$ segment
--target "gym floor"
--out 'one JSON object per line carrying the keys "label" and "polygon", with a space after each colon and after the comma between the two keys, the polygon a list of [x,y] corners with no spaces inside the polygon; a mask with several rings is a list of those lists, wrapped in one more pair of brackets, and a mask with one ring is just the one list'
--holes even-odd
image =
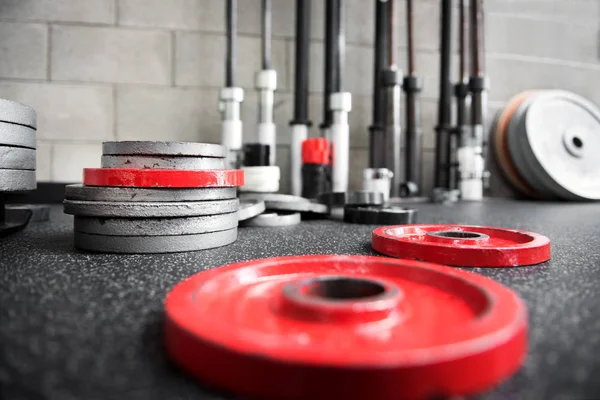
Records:
{"label": "gym floor", "polygon": [[[318,254],[374,254],[370,247],[372,226],[353,225],[332,221],[308,221],[291,228],[240,228],[238,241],[232,245],[207,251],[158,255],[118,255],[85,253],[75,250],[72,243],[72,217],[62,214],[62,206],[53,206],[50,222],[32,224],[24,231],[0,241],[0,375],[7,384],[0,388],[0,398],[89,399],[226,399],[227,395],[209,390],[181,372],[167,360],[162,343],[163,303],[166,294],[176,283],[197,272],[238,261],[285,255]],[[600,392],[600,269],[600,205],[548,203],[499,200],[488,200],[483,202],[445,205],[419,204],[419,223],[458,223],[497,226],[528,230],[548,236],[552,243],[552,260],[541,265],[500,269],[471,269],[514,289],[527,303],[530,315],[529,352],[524,365],[515,376],[478,399],[527,399],[600,398]]]}

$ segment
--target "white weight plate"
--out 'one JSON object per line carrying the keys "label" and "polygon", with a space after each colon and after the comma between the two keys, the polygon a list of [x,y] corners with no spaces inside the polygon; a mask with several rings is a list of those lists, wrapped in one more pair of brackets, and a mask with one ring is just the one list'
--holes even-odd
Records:
{"label": "white weight plate", "polygon": [[135,218],[187,217],[222,214],[237,212],[239,203],[238,199],[232,199],[230,200],[207,201],[193,202],[117,202],[66,200],[63,202],[64,206],[64,213],[69,214],[82,216]]}
{"label": "white weight plate", "polygon": [[0,145],[0,169],[32,170],[36,170],[36,150],[27,148],[4,146]]}
{"label": "white weight plate", "polygon": [[4,99],[0,99],[0,121],[27,126],[36,129],[37,127],[36,119],[37,119],[35,110],[27,105],[13,101]]}
{"label": "white weight plate", "polygon": [[528,159],[532,161],[536,177],[557,196],[566,200],[600,200],[600,165],[597,152],[600,147],[600,110],[593,104],[582,97],[572,93],[563,91],[547,91],[539,94],[529,106],[521,123],[526,132],[523,149]]}
{"label": "white weight plate", "polygon": [[274,212],[268,212],[242,222],[243,226],[252,227],[274,227],[291,226],[299,224],[301,221],[301,213],[290,213],[282,212],[278,213]]}
{"label": "white weight plate", "polygon": [[241,167],[245,174],[245,177],[249,178],[262,179],[273,181],[277,181],[280,180],[280,168],[277,166],[252,166],[248,167]]}
{"label": "white weight plate", "polygon": [[32,149],[36,149],[36,130],[29,127],[20,125],[3,122],[0,122],[0,145],[22,147]]}
{"label": "white weight plate", "polygon": [[0,169],[0,192],[5,191],[21,191],[36,190],[36,172],[28,170],[4,169]]}
{"label": "white weight plate", "polygon": [[173,156],[155,156],[131,155],[127,156],[109,155],[103,155],[101,158],[101,168],[108,168],[165,169],[198,170],[225,169],[225,159],[209,157],[189,157],[183,156],[179,157]]}
{"label": "white weight plate", "polygon": [[98,201],[135,202],[179,202],[196,201],[219,200],[235,199],[237,195],[236,187],[218,188],[140,188],[116,187],[105,187],[87,186],[80,184],[74,184],[65,186],[65,198],[71,200]]}
{"label": "white weight plate", "polygon": [[188,156],[209,157],[224,158],[227,154],[226,148],[223,145],[191,142],[174,142],[152,141],[121,141],[117,142],[103,142],[103,155],[155,155],[178,156]]}
{"label": "white weight plate", "polygon": [[167,253],[191,251],[195,251],[221,247],[235,242],[237,238],[237,228],[221,231],[201,234],[158,236],[109,236],[97,235],[79,232],[74,232],[74,243],[76,248],[97,252],[137,254],[156,253]]}
{"label": "white weight plate", "polygon": [[232,229],[238,226],[238,216],[236,212],[232,213],[195,217],[175,218],[137,218],[133,219],[125,218],[103,218],[75,216],[74,221],[74,231],[79,232],[110,236],[155,236],[182,235],[206,233]]}
{"label": "white weight plate", "polygon": [[244,185],[239,188],[240,192],[245,192],[268,193],[275,193],[279,191],[279,181],[269,182],[271,181],[248,181],[245,177]]}

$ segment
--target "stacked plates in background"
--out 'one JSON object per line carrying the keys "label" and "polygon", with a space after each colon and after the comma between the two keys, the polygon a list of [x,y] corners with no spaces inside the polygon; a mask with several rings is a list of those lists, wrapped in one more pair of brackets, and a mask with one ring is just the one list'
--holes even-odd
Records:
{"label": "stacked plates in background", "polygon": [[84,169],[83,184],[66,186],[64,206],[65,213],[74,215],[75,247],[86,250],[115,253],[164,253],[200,250],[218,247],[233,243],[237,238],[239,200],[236,195],[237,188],[244,183],[243,170],[224,170],[226,150],[224,146],[212,144],[173,142],[104,142],[103,146],[102,169]]}
{"label": "stacked plates in background", "polygon": [[552,200],[600,200],[600,166],[596,153],[600,147],[600,108],[584,98],[571,92],[552,90],[540,90],[520,93],[509,100],[508,105],[497,114],[492,130],[492,142],[496,160],[507,181],[519,192],[527,197]]}
{"label": "stacked plates in background", "polygon": [[36,189],[36,130],[37,126],[35,110],[28,106],[12,101],[0,99],[0,192],[28,191]]}

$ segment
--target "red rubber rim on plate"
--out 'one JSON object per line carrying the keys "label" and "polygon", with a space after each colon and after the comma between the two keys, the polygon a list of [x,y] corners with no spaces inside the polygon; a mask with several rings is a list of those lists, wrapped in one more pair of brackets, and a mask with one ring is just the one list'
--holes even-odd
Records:
{"label": "red rubber rim on plate", "polygon": [[375,229],[372,234],[372,248],[378,252],[393,257],[419,260],[454,266],[473,267],[506,267],[538,264],[550,260],[550,241],[547,237],[534,233],[518,230],[481,226],[455,225],[414,225],[387,226]]}
{"label": "red rubber rim on plate", "polygon": [[143,169],[105,168],[86,168],[83,172],[83,184],[90,186],[125,187],[160,187],[183,188],[222,187],[236,187],[244,185],[244,174],[243,170],[177,170]]}
{"label": "red rubber rim on plate", "polygon": [[168,355],[186,371],[208,384],[242,396],[271,399],[400,399],[473,394],[490,388],[514,373],[525,358],[527,343],[527,312],[524,304],[515,293],[498,283],[479,275],[443,266],[414,261],[379,257],[318,255],[274,258],[234,264],[199,273],[178,284],[166,297],[165,341]]}

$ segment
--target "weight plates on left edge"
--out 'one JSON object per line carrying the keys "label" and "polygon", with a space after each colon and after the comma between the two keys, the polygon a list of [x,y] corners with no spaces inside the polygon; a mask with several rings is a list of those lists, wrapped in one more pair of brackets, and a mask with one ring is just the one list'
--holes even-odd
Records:
{"label": "weight plates on left edge", "polygon": [[125,187],[160,187],[183,188],[214,187],[236,187],[244,184],[244,175],[242,170],[174,170],[152,169],[132,169],[110,168],[85,168],[83,172],[83,184],[90,186]]}
{"label": "weight plates on left edge", "polygon": [[518,295],[500,284],[481,275],[433,264],[379,257],[318,255],[285,257],[250,261],[221,267],[199,273],[181,282],[170,291],[165,302],[165,342],[168,355],[186,371],[204,382],[245,398],[294,399],[363,399],[446,398],[476,394],[489,389],[516,372],[524,360],[527,350],[527,309]]}
{"label": "weight plates on left edge", "polygon": [[0,191],[22,191],[35,190],[37,186],[36,183],[36,172],[29,170],[0,169]]}
{"label": "weight plates on left edge", "polygon": [[29,106],[18,102],[4,99],[0,99],[0,121],[26,126],[36,130],[37,124],[36,122],[37,118],[35,110]]}
{"label": "weight plates on left edge", "polygon": [[36,150],[24,148],[5,146],[0,145],[0,169],[30,170],[36,170]]}
{"label": "weight plates on left edge", "polygon": [[239,202],[237,198],[229,200],[190,202],[108,202],[92,201],[64,200],[64,212],[68,214],[93,217],[142,218],[183,217],[201,216],[232,213],[238,211]]}
{"label": "weight plates on left edge", "polygon": [[244,199],[240,201],[238,212],[238,220],[243,221],[255,217],[260,214],[264,212],[266,208],[265,206],[265,202],[261,200],[253,199]]}
{"label": "weight plates on left edge", "polygon": [[32,149],[36,149],[36,130],[32,128],[20,125],[3,122],[0,121],[0,145],[7,146],[17,146]]}
{"label": "weight plates on left edge", "polygon": [[215,232],[198,234],[157,236],[108,236],[91,234],[74,231],[74,243],[76,248],[97,252],[137,254],[154,253],[167,253],[193,251],[215,248],[231,244],[237,240],[237,228]]}
{"label": "weight plates on left edge", "polygon": [[301,221],[301,213],[283,212],[268,212],[259,215],[253,218],[243,221],[242,225],[249,227],[276,227],[291,226],[299,224]]}
{"label": "weight plates on left edge", "polygon": [[75,216],[74,221],[74,231],[99,235],[114,236],[156,236],[179,235],[197,234],[221,231],[236,228],[238,225],[237,213],[231,213],[194,217],[172,218],[106,218]]}
{"label": "weight plates on left edge", "polygon": [[381,207],[373,206],[346,206],[344,209],[344,222],[350,223],[375,225],[415,224],[417,217],[417,210],[402,207],[392,206],[385,206]]}
{"label": "weight plates on left edge", "polygon": [[534,233],[518,230],[493,227],[460,225],[402,225],[400,226],[388,226],[375,229],[372,234],[372,248],[378,252],[393,257],[419,260],[455,266],[468,267],[506,267],[532,265],[550,260],[550,241],[547,237]]}

